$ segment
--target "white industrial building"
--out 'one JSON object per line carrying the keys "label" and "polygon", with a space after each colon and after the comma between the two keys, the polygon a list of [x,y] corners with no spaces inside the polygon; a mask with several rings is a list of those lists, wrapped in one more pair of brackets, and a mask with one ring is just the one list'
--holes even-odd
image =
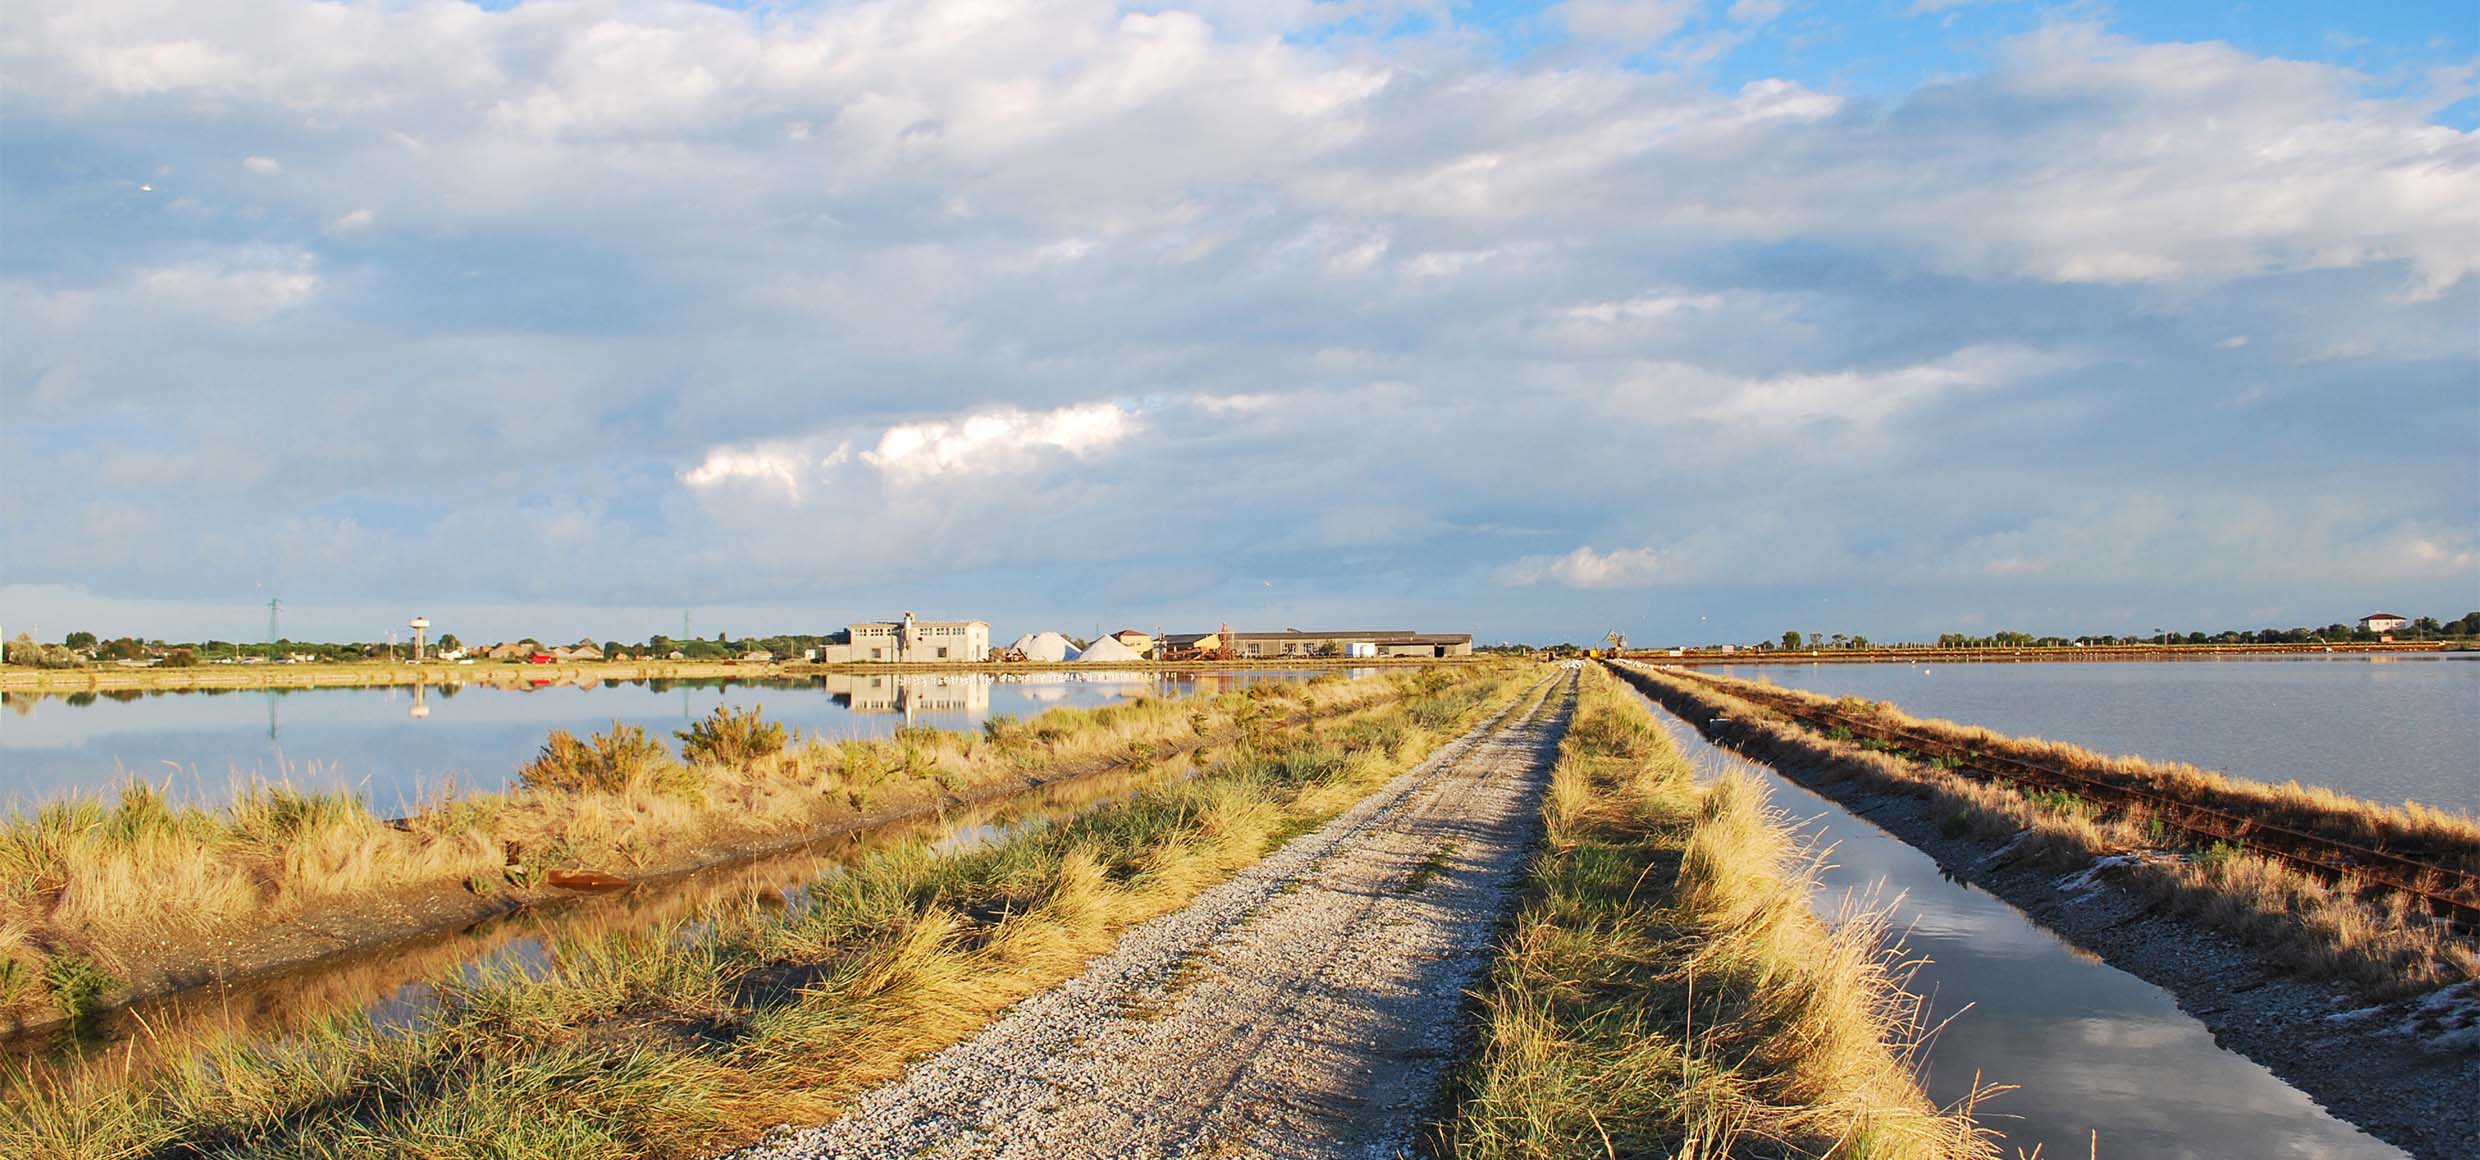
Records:
{"label": "white industrial building", "polygon": [[985,663],[990,657],[990,625],[982,620],[921,620],[908,611],[897,622],[859,622],[848,625],[850,657],[852,662],[961,663]]}

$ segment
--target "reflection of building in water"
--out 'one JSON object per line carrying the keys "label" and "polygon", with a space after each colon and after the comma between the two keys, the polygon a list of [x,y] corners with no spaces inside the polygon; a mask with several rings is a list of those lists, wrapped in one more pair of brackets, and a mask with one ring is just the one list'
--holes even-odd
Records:
{"label": "reflection of building in water", "polygon": [[857,712],[902,712],[909,716],[921,712],[950,712],[987,713],[990,703],[989,676],[981,674],[921,674],[917,675],[829,674],[821,678],[832,700]]}
{"label": "reflection of building in water", "polygon": [[426,703],[426,687],[422,684],[417,682],[412,687],[412,696],[413,702],[409,710],[409,716],[416,719],[426,718],[430,714],[430,710]]}
{"label": "reflection of building in water", "polygon": [[1043,671],[999,674],[996,679],[1015,688],[1021,698],[1030,702],[1055,703],[1067,700],[1070,686],[1111,686],[1116,695],[1127,697],[1141,696],[1156,691],[1161,682],[1160,674],[1138,671],[1105,670],[1101,671]]}

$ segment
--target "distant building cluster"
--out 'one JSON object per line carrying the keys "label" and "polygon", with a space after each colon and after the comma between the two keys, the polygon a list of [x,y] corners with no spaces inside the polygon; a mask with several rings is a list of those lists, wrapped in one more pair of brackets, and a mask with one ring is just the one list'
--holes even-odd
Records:
{"label": "distant building cluster", "polygon": [[1155,634],[1130,627],[1083,643],[1057,632],[1028,633],[1005,646],[994,647],[986,620],[924,620],[908,612],[894,620],[853,623],[842,636],[809,658],[822,663],[980,663],[992,661],[1076,661],[1090,663],[1201,659],[1364,658],[1446,658],[1472,655],[1471,634],[1420,633],[1407,630],[1306,631],[1294,629],[1253,632],[1218,629],[1212,632]]}

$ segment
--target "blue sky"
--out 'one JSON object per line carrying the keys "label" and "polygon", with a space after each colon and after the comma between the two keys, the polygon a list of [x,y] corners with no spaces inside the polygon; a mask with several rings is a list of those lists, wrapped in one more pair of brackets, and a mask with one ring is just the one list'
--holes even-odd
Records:
{"label": "blue sky", "polygon": [[2480,109],[2468,7],[1567,0],[1553,5],[1055,0],[743,6],[628,0],[469,4],[0,3],[15,36],[0,48],[0,629],[254,636],[275,593],[303,635],[375,637],[417,610],[463,636],[638,637],[696,619],[735,633],[808,630],[903,608],[1032,627],[1415,625],[1509,639],[1755,640],[1791,627],[1903,639],[1953,630],[2117,631],[2334,622],[2381,608],[2453,617],[2480,605]]}

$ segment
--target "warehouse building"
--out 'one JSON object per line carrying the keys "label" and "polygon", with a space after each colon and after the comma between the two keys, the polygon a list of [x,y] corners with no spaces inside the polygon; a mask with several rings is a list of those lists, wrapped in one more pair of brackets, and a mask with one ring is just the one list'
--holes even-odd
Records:
{"label": "warehouse building", "polygon": [[1277,632],[1232,632],[1230,642],[1223,642],[1219,633],[1169,634],[1163,639],[1166,648],[1211,650],[1225,646],[1239,658],[1326,657],[1422,657],[1439,658],[1469,656],[1472,652],[1471,634],[1427,634],[1408,631],[1305,631],[1289,629]]}

